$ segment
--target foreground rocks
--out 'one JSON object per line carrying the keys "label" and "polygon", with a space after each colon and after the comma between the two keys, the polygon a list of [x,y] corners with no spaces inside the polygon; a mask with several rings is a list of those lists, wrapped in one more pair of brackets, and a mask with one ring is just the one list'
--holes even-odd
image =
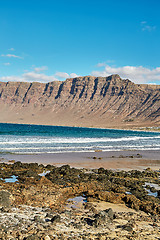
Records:
{"label": "foreground rocks", "polygon": [[[107,212],[110,209],[107,209],[100,211],[97,210],[97,213],[90,209],[86,209],[84,204],[80,207],[73,209],[67,208],[63,211],[57,215],[48,208],[43,208],[33,207],[22,205],[18,208],[11,208],[10,211],[3,212],[2,210],[0,213],[0,219],[1,223],[0,228],[0,238],[3,239],[43,239],[47,240],[52,239],[143,239],[144,236],[146,240],[147,239],[159,239],[160,235],[159,228],[160,230],[160,224],[159,220],[150,215],[145,215],[140,212],[124,212],[114,213],[112,219]],[[96,207],[93,208],[96,210]]]}
{"label": "foreground rocks", "polygon": [[69,164],[58,168],[51,165],[44,166],[35,163],[29,164],[18,162],[11,164],[0,163],[0,181],[1,185],[0,196],[0,239],[42,239],[46,240],[53,239],[160,239],[160,200],[159,196],[160,180],[160,172],[147,169],[141,172],[136,170],[127,172],[123,171],[117,172],[101,168],[92,170],[70,168]]}

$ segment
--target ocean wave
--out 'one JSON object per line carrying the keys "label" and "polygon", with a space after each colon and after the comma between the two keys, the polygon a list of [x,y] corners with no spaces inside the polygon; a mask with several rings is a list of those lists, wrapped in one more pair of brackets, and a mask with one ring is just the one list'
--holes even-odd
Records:
{"label": "ocean wave", "polygon": [[[79,152],[95,152],[95,150],[70,150],[66,151],[47,151],[39,152],[41,151],[31,152],[24,152],[26,151],[20,152],[12,152],[15,154],[22,154],[26,155],[39,154],[50,154],[67,153],[76,152],[74,153]],[[113,148],[111,149],[107,149],[103,150],[103,152],[114,151],[112,152],[116,151],[131,150],[131,149],[134,150],[138,151],[139,150],[149,150],[151,151],[160,150],[160,148],[133,148],[129,149],[123,148]]]}
{"label": "ocean wave", "polygon": [[149,136],[145,137],[141,136],[133,136],[129,137],[113,138],[39,138],[41,137],[33,138],[16,138],[0,138],[0,145],[4,145],[6,144],[10,145],[17,144],[28,144],[26,145],[33,144],[70,144],[74,143],[75,144],[86,143],[90,143],[113,142],[123,142],[136,141],[140,140],[144,141],[154,139],[152,140],[160,139],[160,136]]}
{"label": "ocean wave", "polygon": [[50,153],[67,152],[95,152],[96,150],[100,150],[104,152],[107,151],[111,151],[130,150],[160,150],[160,144],[154,145],[131,145],[127,145],[123,144],[125,145],[119,145],[115,146],[111,145],[107,146],[81,146],[77,147],[73,146],[63,147],[38,147],[40,148],[36,147],[25,148],[27,147],[21,148],[17,148],[19,147],[13,148],[1,148],[1,153],[5,152],[3,153],[29,154],[33,153],[34,154]]}
{"label": "ocean wave", "polygon": [[[82,152],[94,152],[95,150],[110,151],[118,151],[126,149],[129,150],[133,149],[140,150],[160,150],[160,133],[130,132],[132,131],[109,130],[85,129],[62,128],[52,127],[41,129],[41,127],[37,127],[33,126],[29,129],[23,126],[19,129],[19,126],[12,126],[9,131],[17,129],[14,135],[0,135],[0,152],[10,152],[16,154],[38,154],[49,153]],[[9,126],[7,124],[6,128],[7,130]],[[24,130],[22,133],[18,130]]]}
{"label": "ocean wave", "polygon": [[159,147],[160,149],[160,144],[150,144],[138,146],[134,145],[129,145],[123,144],[125,145],[116,145],[101,145],[85,146],[72,146],[74,145],[66,146],[53,146],[49,147],[45,146],[33,147],[35,146],[29,147],[4,147],[0,149],[4,151],[25,150],[33,150],[31,151],[38,150],[57,150],[74,149],[91,149],[95,150],[102,149],[110,149],[114,147],[115,148],[131,148],[135,147],[142,148],[147,147],[152,148]]}

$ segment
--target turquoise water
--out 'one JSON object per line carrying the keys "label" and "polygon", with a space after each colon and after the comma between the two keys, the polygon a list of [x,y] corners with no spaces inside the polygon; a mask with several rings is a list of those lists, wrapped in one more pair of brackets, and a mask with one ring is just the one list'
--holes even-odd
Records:
{"label": "turquoise water", "polygon": [[103,129],[89,128],[65,127],[54,126],[34,125],[12,124],[4,124],[0,123],[0,152],[3,153],[7,153],[7,152],[19,154],[28,154],[35,153],[33,154],[44,153],[73,152],[85,152],[99,150],[105,151],[124,150],[130,150],[134,149],[139,150],[160,150],[160,133],[152,132],[145,132],[122,130]]}

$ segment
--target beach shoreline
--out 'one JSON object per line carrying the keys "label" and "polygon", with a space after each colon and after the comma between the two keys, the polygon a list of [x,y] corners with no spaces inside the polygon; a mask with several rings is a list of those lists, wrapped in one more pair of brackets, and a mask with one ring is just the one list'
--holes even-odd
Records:
{"label": "beach shoreline", "polygon": [[26,155],[16,154],[9,154],[1,155],[1,161],[19,161],[29,163],[35,162],[39,164],[43,164],[45,165],[49,164],[57,166],[68,165],[72,166],[70,167],[81,168],[96,169],[102,167],[106,169],[119,170],[124,170],[126,171],[135,169],[136,170],[143,170],[149,167],[153,170],[158,170],[160,167],[160,150],[124,150],[122,151],[110,151],[104,152],[100,151],[96,152],[74,152],[41,154],[30,154]]}
{"label": "beach shoreline", "polygon": [[114,130],[131,131],[148,132],[156,132],[154,133],[160,132],[160,125],[141,125],[118,125],[114,126],[110,125],[96,126],[98,125],[93,126],[83,125],[83,126],[78,124],[76,125],[62,125],[39,123],[32,123],[28,122],[28,123],[15,122],[11,122],[5,121],[7,122],[0,122],[0,124],[8,124],[21,125],[25,125],[42,126],[47,126],[52,127],[50,126],[57,127],[62,127],[79,128],[84,128],[97,129]]}

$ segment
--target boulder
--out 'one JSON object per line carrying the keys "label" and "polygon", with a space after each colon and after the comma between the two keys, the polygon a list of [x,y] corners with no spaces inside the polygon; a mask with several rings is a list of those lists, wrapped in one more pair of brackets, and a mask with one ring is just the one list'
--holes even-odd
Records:
{"label": "boulder", "polygon": [[7,207],[7,208],[11,207],[11,204],[14,199],[11,193],[5,190],[1,190],[0,193],[0,207]]}

